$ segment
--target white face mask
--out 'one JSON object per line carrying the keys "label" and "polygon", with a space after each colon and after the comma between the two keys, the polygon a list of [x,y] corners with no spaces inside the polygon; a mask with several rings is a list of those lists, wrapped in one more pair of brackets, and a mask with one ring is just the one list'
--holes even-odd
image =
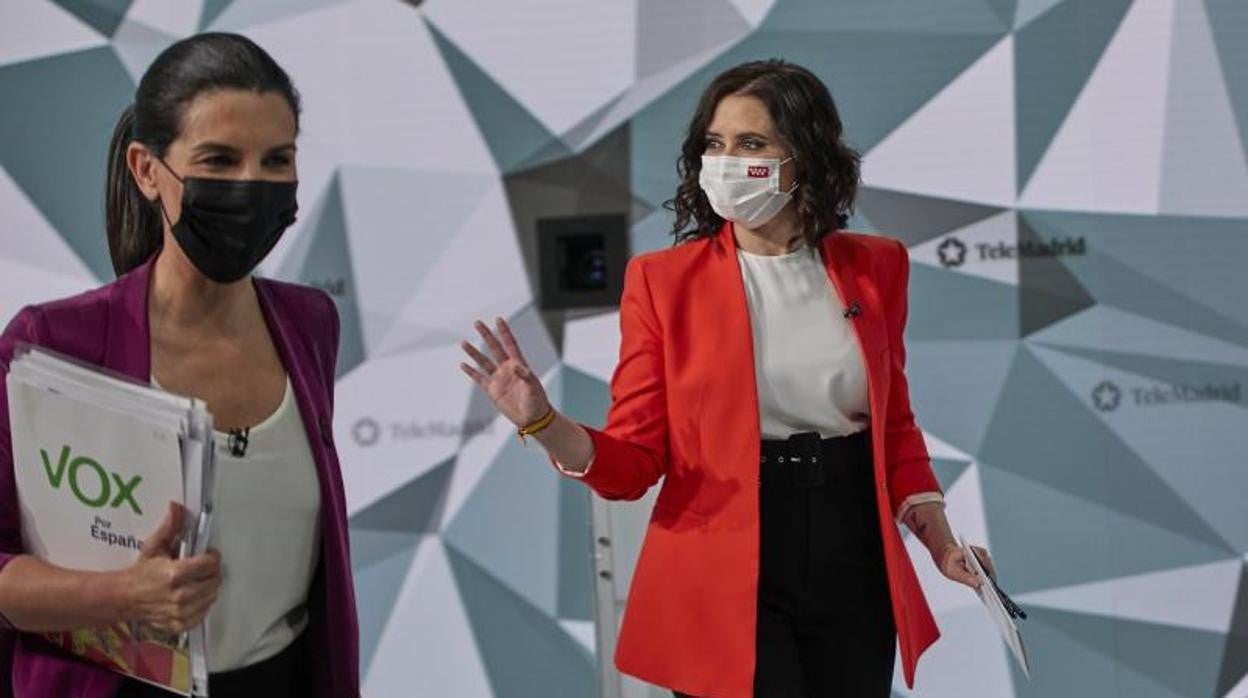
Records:
{"label": "white face mask", "polygon": [[788,191],[780,191],[779,186],[781,165],[793,159],[780,160],[775,158],[745,158],[733,156],[717,156],[703,155],[699,181],[700,186],[707,196],[712,209],[721,217],[752,229],[764,225],[789,203],[796,184]]}

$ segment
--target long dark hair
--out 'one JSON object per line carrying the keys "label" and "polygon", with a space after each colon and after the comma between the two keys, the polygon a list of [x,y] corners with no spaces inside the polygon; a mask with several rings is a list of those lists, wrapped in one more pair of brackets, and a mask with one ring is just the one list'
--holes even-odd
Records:
{"label": "long dark hair", "polygon": [[124,110],[114,131],[109,149],[105,209],[107,237],[114,270],[119,276],[139,266],[162,246],[163,228],[158,206],[144,197],[128,169],[126,155],[129,144],[136,141],[146,145],[157,157],[164,157],[169,146],[181,133],[184,108],[201,93],[214,90],[231,89],[278,94],[286,99],[298,123],[300,111],[300,98],[288,75],[269,54],[248,38],[229,33],[204,33],[182,40],[168,47],[151,64],[138,84],[133,104]]}
{"label": "long dark hair", "polygon": [[713,210],[698,182],[707,131],[719,102],[728,95],[749,95],[759,98],[768,109],[777,133],[795,156],[797,188],[793,195],[802,236],[812,246],[827,233],[844,227],[853,208],[860,177],[860,155],[843,142],[843,124],[829,90],[813,73],[803,67],[777,59],[743,63],[717,76],[702,94],[683,143],[677,167],[681,180],[674,198],[663,205],[676,213],[673,232],[677,242],[713,236],[725,222]]}

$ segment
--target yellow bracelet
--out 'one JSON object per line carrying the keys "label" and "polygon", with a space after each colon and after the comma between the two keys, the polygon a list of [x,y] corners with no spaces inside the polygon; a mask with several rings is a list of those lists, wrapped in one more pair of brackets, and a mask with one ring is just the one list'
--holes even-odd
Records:
{"label": "yellow bracelet", "polygon": [[521,443],[527,445],[526,437],[536,434],[545,429],[556,420],[557,414],[555,409],[551,408],[548,413],[533,423],[523,427],[518,428],[517,435]]}

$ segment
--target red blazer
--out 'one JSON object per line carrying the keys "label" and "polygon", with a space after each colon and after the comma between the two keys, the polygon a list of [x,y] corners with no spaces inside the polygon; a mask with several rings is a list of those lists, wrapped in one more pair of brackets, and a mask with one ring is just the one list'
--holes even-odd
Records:
{"label": "red blazer", "polygon": [[[634,576],[616,654],[618,669],[641,679],[690,694],[718,698],[750,698],[753,688],[759,535],[759,421],[750,320],[730,223],[716,235],[630,260],[620,310],[622,337],[619,362],[611,383],[612,402],[604,430],[589,429],[597,454],[583,481],[606,499],[637,499],[663,477]],[[917,658],[939,635],[893,516],[911,494],[940,490],[911,410],[904,368],[903,332],[907,309],[908,254],[903,244],[884,237],[838,232],[824,237],[822,251],[830,279],[847,306],[856,301],[863,312],[853,321],[867,369],[876,491],[890,591],[906,681],[912,686]]]}

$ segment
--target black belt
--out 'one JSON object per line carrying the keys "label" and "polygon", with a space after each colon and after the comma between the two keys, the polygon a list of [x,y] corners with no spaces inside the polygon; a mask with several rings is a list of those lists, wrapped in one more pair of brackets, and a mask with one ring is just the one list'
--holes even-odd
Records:
{"label": "black belt", "polygon": [[819,487],[827,482],[829,471],[837,461],[860,462],[847,456],[857,455],[859,449],[869,449],[870,440],[868,429],[847,436],[823,438],[816,432],[805,432],[792,435],[783,440],[763,439],[760,445],[760,465],[774,467],[782,466],[792,474],[794,484],[801,487]]}

